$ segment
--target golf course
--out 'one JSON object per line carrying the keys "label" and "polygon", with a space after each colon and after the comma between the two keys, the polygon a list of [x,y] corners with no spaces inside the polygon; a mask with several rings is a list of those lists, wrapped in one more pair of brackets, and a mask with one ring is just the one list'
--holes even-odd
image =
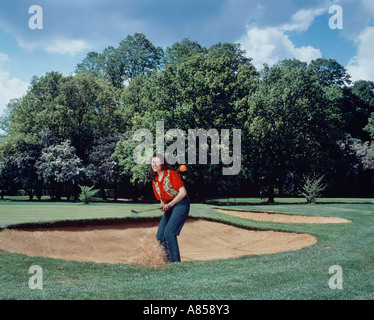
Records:
{"label": "golf course", "polygon": [[[0,269],[1,283],[0,300],[35,300],[236,300],[372,300],[374,296],[373,278],[374,246],[373,231],[374,199],[320,199],[314,204],[305,204],[301,198],[279,198],[275,203],[270,205],[257,199],[237,199],[228,205],[225,200],[216,199],[204,204],[192,203],[188,222],[178,238],[182,259],[181,263],[165,264],[156,259],[157,251],[153,242],[162,212],[151,211],[135,214],[130,210],[140,211],[157,208],[157,204],[106,202],[91,202],[87,204],[80,202],[29,201],[19,198],[5,197],[0,203]],[[32,267],[38,266],[42,273],[42,287],[32,288],[30,282],[35,273]]]}
{"label": "golf course", "polygon": [[[10,305],[9,315],[18,312],[13,301],[39,305],[48,301],[91,302],[95,308],[81,308],[86,319],[89,311],[99,317],[96,308],[107,315],[116,312],[111,308],[103,309],[102,301],[114,301],[122,317],[133,319],[198,315],[237,319],[267,315],[271,310],[279,317],[314,313],[325,314],[322,301],[334,302],[331,313],[347,310],[348,301],[373,301],[374,297],[374,61],[374,0],[305,1],[287,0],[125,1],[17,1],[2,1],[0,13],[0,229],[0,301]],[[317,308],[294,308],[297,301],[316,301]],[[23,309],[36,314],[50,309],[37,307]],[[56,307],[57,317],[63,310],[73,317],[72,309]],[[280,302],[287,308],[268,308]]]}

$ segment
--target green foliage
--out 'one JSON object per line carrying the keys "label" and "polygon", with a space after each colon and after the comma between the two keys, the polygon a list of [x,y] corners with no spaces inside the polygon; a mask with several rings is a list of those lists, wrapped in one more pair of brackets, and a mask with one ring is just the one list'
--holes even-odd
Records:
{"label": "green foliage", "polygon": [[[164,121],[165,130],[178,129],[186,133],[190,129],[242,130],[241,161],[242,169],[235,182],[224,180],[227,186],[236,185],[235,190],[258,192],[258,188],[269,191],[269,199],[273,200],[273,189],[282,189],[289,174],[299,177],[313,171],[323,173],[327,182],[335,188],[347,175],[354,179],[362,173],[363,165],[357,170],[348,170],[352,162],[350,152],[342,152],[341,147],[347,133],[357,140],[355,153],[371,166],[371,156],[366,141],[374,139],[374,82],[360,80],[352,84],[347,70],[333,59],[317,59],[308,64],[295,59],[280,61],[272,67],[266,66],[259,73],[238,43],[218,43],[207,48],[189,39],[183,39],[164,50],[152,44],[143,33],[128,36],[115,47],[109,46],[101,52],[91,52],[76,66],[75,75],[65,76],[57,72],[49,72],[44,76],[33,78],[28,91],[24,97],[10,101],[5,115],[0,117],[0,127],[4,133],[0,141],[0,154],[6,163],[18,156],[18,168],[2,174],[0,181],[8,181],[7,189],[23,187],[30,190],[40,183],[56,189],[76,189],[76,184],[84,178],[97,185],[103,190],[110,187],[117,190],[117,184],[124,179],[136,186],[146,186],[150,179],[148,165],[137,165],[133,158],[134,148],[139,144],[130,139],[138,129],[152,130],[154,142],[156,121]],[[221,181],[222,163],[217,164],[191,165],[184,179],[195,193],[204,194],[207,190],[218,191],[217,181]],[[46,148],[60,146],[64,141],[68,141],[82,170],[78,178],[74,171],[76,166],[68,166],[63,174],[56,169],[51,175],[51,165],[46,164]],[[39,170],[39,180],[35,181],[32,171]],[[175,142],[166,140],[165,148]],[[122,137],[113,142],[110,137]],[[365,169],[365,174],[373,175],[371,171]],[[208,162],[212,151],[208,149]],[[75,182],[69,182],[72,175]],[[32,159],[27,156],[34,152]]]}
{"label": "green foliage", "polygon": [[369,133],[372,140],[373,142],[374,140],[374,112],[373,112],[370,117],[368,121],[368,123],[365,127],[364,130],[368,132]]}
{"label": "green foliage", "polygon": [[117,48],[110,46],[105,49],[101,54],[94,52],[89,52],[84,60],[76,68],[76,72],[88,72],[108,80],[116,88],[123,88],[126,81],[131,81],[138,76],[148,76],[160,67],[163,55],[163,51],[161,47],[155,47],[147,38],[143,33],[135,33],[134,36],[128,35],[126,39],[122,40]]}
{"label": "green foliage", "polygon": [[307,172],[320,170],[326,174],[331,174],[331,163],[335,158],[334,154],[339,150],[336,141],[342,137],[341,123],[343,115],[341,111],[326,95],[320,83],[315,80],[315,75],[309,67],[304,63],[286,60],[270,68],[265,68],[261,76],[259,88],[249,99],[248,117],[245,126],[249,143],[247,149],[248,156],[246,165],[250,168],[258,178],[261,184],[268,188],[271,197],[274,186],[281,186],[284,174],[292,168],[301,175]]}
{"label": "green foliage", "polygon": [[351,84],[351,76],[347,72],[347,70],[334,59],[327,59],[319,58],[314,60],[310,63],[310,67],[315,75],[317,80],[322,86],[327,87],[337,86],[340,87]]}
{"label": "green foliage", "polygon": [[45,148],[41,151],[41,155],[35,165],[39,178],[40,179],[45,181],[47,185],[49,185],[52,198],[57,199],[61,199],[62,189],[64,186],[69,198],[76,184],[85,179],[85,169],[81,159],[76,155],[75,148],[67,141],[60,144],[50,146]]}
{"label": "green foliage", "polygon": [[[205,50],[186,40],[182,43],[174,46],[168,50],[168,57],[172,62],[160,71],[147,78],[135,78],[125,90],[122,98],[126,108],[124,112],[130,116],[132,130],[130,136],[138,129],[150,129],[155,143],[155,127],[156,121],[164,121],[166,131],[176,128],[186,133],[190,129],[202,128],[208,130],[212,128],[217,130],[241,128],[244,121],[246,105],[239,102],[255,91],[258,82],[257,73],[249,59],[245,58],[243,51],[239,50],[237,45],[229,44],[220,44]],[[150,180],[148,167],[136,165],[132,159],[132,153],[137,144],[130,140],[118,143],[115,156],[119,159],[119,163],[125,168],[125,174],[130,174],[132,183],[145,183]],[[190,183],[200,189],[199,194],[208,190],[207,183],[222,175],[221,166],[215,165],[197,166],[193,165],[185,179]],[[165,142],[165,149],[174,142],[175,141]],[[187,52],[187,55],[181,58],[181,52]],[[187,160],[187,147],[185,157]]]}
{"label": "green foliage", "polygon": [[302,187],[302,190],[300,194],[306,198],[308,204],[309,203],[315,203],[316,199],[321,196],[321,193],[325,190],[326,186],[322,181],[324,178],[323,174],[319,176],[315,174],[308,176],[304,176],[304,183]]}
{"label": "green foliage", "polygon": [[165,65],[177,65],[187,60],[192,56],[199,54],[203,55],[207,53],[207,49],[201,46],[198,42],[190,40],[189,38],[184,38],[181,42],[177,42],[170,47],[166,48],[163,60]]}
{"label": "green foliage", "polygon": [[90,187],[86,186],[83,186],[79,185],[81,192],[79,196],[79,200],[87,204],[92,200],[95,195],[99,190],[98,189],[94,189],[93,190],[94,186]]}

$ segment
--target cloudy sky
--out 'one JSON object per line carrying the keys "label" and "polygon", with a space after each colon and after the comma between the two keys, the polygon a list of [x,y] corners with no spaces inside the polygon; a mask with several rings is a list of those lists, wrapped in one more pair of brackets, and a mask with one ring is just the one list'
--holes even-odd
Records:
{"label": "cloudy sky", "polygon": [[[6,104],[13,98],[19,98],[25,93],[33,76],[41,76],[50,71],[58,71],[66,75],[72,74],[76,66],[90,50],[99,52],[111,45],[116,47],[128,34],[143,33],[157,46],[167,47],[184,38],[189,38],[207,47],[219,42],[240,43],[257,68],[261,68],[264,63],[273,64],[285,58],[295,58],[308,62],[319,57],[333,58],[346,67],[354,80],[364,79],[374,81],[374,0],[78,0],[1,0],[0,9],[0,115],[4,112]],[[42,10],[41,19],[34,20],[36,11],[30,10],[31,5],[38,5]],[[42,22],[43,29],[33,29],[29,27],[34,24]],[[342,29],[334,29],[329,26],[342,23]],[[337,5],[341,8],[342,16],[334,9]]]}

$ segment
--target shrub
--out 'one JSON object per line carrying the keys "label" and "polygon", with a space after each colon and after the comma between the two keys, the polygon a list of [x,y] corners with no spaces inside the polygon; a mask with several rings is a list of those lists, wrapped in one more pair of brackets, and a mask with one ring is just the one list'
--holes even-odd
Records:
{"label": "shrub", "polygon": [[317,197],[321,197],[320,196],[322,192],[326,187],[326,185],[322,183],[322,181],[324,177],[323,175],[319,176],[318,176],[314,174],[310,176],[304,176],[304,184],[302,187],[301,195],[303,195],[306,199],[308,204],[309,203],[315,203]]}
{"label": "shrub", "polygon": [[79,196],[80,201],[84,202],[87,204],[91,201],[93,197],[99,190],[98,189],[94,189],[93,191],[94,186],[90,187],[86,186],[81,186],[79,185],[80,189],[81,187],[81,192]]}

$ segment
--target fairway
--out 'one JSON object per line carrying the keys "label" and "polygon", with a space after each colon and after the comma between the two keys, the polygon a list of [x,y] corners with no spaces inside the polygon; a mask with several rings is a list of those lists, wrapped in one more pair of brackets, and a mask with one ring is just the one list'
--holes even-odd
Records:
{"label": "fairway", "polygon": [[[0,201],[1,236],[0,271],[2,282],[0,299],[163,299],[245,299],[373,299],[373,277],[374,245],[372,236],[374,208],[370,202],[344,203],[344,199],[331,203],[310,205],[294,204],[290,201],[268,205],[263,204],[214,207],[210,205],[192,204],[190,218],[179,238],[183,263],[163,265],[150,260],[157,254],[156,247],[151,246],[161,213],[149,212],[137,215],[130,214],[132,208],[141,211],[154,206],[145,204],[92,203],[88,205],[77,203],[49,203]],[[235,216],[213,210],[217,208],[236,211],[271,212],[286,215],[349,219],[350,223],[291,223],[262,221]],[[30,277],[29,268],[36,265],[43,269],[43,290],[31,290],[28,285]],[[334,290],[329,287],[329,281],[332,276],[329,272],[330,266],[340,266],[343,271],[343,290]],[[12,252],[10,247],[19,244],[31,246],[37,237],[47,253],[43,257],[39,252]],[[68,250],[73,251],[73,245],[86,246],[86,253],[92,256],[82,261],[67,256]],[[71,233],[75,234],[75,241],[68,243],[63,237]],[[17,231],[32,238],[17,238]],[[274,234],[286,237],[271,241]],[[56,234],[51,238],[43,238],[48,232]],[[132,259],[124,258],[126,252],[132,255]],[[104,260],[104,256],[111,257],[112,261]],[[110,239],[111,246],[102,239]],[[32,225],[40,230],[29,230]],[[310,243],[302,242],[308,238]]]}

